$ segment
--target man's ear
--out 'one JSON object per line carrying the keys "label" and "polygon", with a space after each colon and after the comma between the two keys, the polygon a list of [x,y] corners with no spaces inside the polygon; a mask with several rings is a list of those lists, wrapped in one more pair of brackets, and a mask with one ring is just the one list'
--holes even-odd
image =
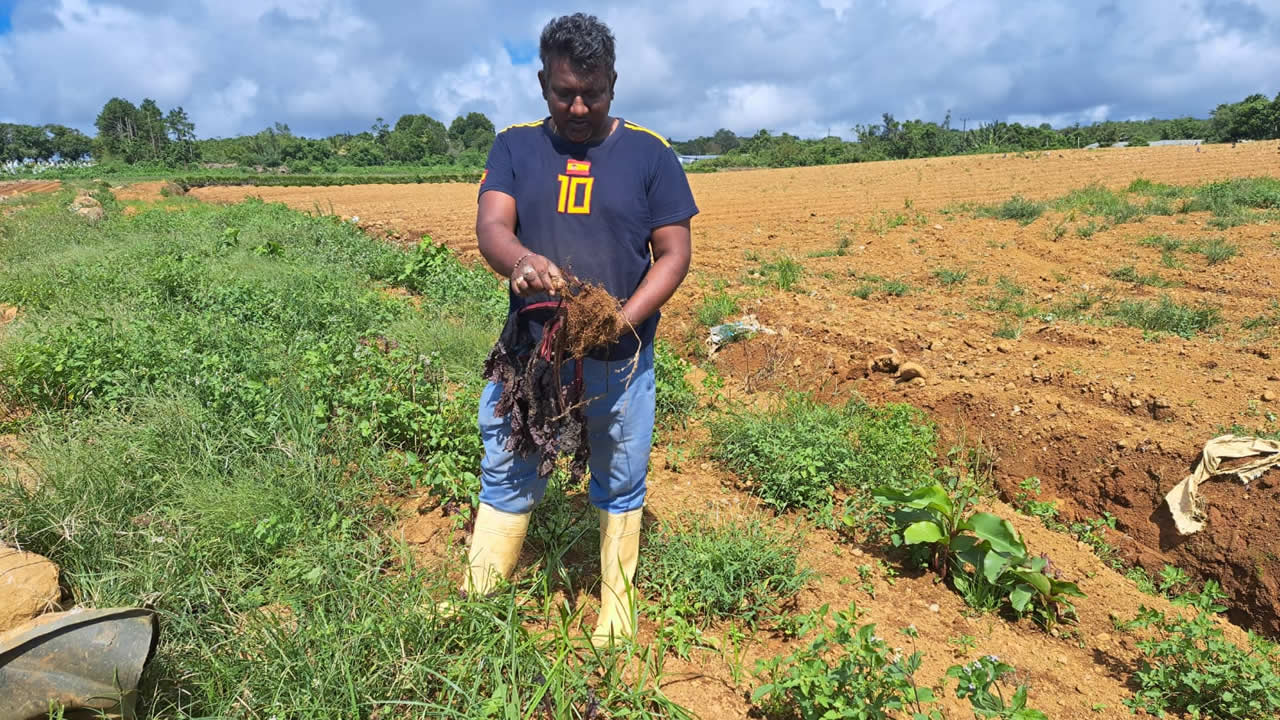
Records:
{"label": "man's ear", "polygon": [[611,77],[609,87],[609,95],[611,100],[613,99],[617,78],[617,74],[616,70],[611,72]]}
{"label": "man's ear", "polygon": [[545,69],[540,69],[537,74],[542,92],[543,97],[545,98],[547,94],[547,80],[546,73]]}

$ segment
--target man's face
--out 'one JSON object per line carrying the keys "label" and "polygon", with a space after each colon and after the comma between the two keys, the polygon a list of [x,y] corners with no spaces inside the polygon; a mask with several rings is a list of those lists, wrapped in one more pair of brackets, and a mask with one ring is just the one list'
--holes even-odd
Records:
{"label": "man's face", "polygon": [[539,71],[539,78],[551,117],[560,135],[571,142],[583,143],[602,138],[608,133],[607,126],[616,73],[604,69],[588,74],[577,72],[566,59],[554,58],[547,69]]}

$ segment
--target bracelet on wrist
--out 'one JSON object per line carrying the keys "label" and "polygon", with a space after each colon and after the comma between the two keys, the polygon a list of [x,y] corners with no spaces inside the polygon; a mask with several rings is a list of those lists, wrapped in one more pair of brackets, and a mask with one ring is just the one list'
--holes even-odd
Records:
{"label": "bracelet on wrist", "polygon": [[509,276],[514,276],[516,272],[520,267],[524,260],[536,253],[530,251],[520,256],[514,264],[511,271],[510,270]]}

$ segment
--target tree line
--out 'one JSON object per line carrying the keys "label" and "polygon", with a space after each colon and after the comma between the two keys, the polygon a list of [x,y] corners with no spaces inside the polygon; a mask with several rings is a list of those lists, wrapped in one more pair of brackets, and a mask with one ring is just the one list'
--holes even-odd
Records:
{"label": "tree line", "polygon": [[747,166],[780,167],[943,156],[971,153],[1036,151],[1084,147],[1093,144],[1108,146],[1121,142],[1142,146],[1158,140],[1201,139],[1211,142],[1280,139],[1280,93],[1273,100],[1256,93],[1239,102],[1221,104],[1205,119],[1189,117],[1135,121],[1110,121],[1055,129],[1046,123],[1034,127],[998,121],[971,125],[965,120],[958,129],[949,113],[941,123],[919,120],[900,121],[885,112],[880,123],[852,127],[855,139],[850,142],[835,136],[809,141],[786,133],[775,135],[764,129],[749,137],[740,137],[724,128],[714,134],[672,144],[679,153],[689,155],[717,155],[721,157],[697,163],[704,169]]}
{"label": "tree line", "polygon": [[[266,169],[286,169],[292,173],[332,172],[341,167],[367,167],[388,165],[482,167],[496,132],[493,124],[483,113],[472,112],[456,117],[448,126],[427,114],[404,114],[392,125],[379,117],[367,131],[312,138],[295,135],[286,124],[277,123],[254,134],[228,138],[197,139],[194,123],[180,105],[164,112],[152,98],[137,105],[123,98],[108,99],[95,120],[96,137],[91,138],[76,129],[58,125],[0,124],[0,163],[92,159],[102,163],[188,167],[198,163]],[[1051,150],[1127,142],[1136,146],[1158,140],[1199,139],[1215,142],[1280,138],[1280,93],[1273,100],[1256,93],[1239,102],[1221,104],[1205,119],[1190,117],[1136,121],[1112,121],[1058,128],[997,121],[972,125],[964,119],[958,129],[949,113],[943,121],[898,120],[886,112],[879,123],[855,126],[852,142],[836,136],[813,140],[762,130],[747,138],[723,128],[711,135],[671,143],[680,154],[721,156],[698,164],[704,168],[751,166],[785,167],[941,156],[971,153]]]}
{"label": "tree line", "polygon": [[369,130],[357,133],[341,133],[321,138],[296,136],[286,124],[277,123],[257,133],[229,138],[197,139],[194,123],[181,106],[165,111],[151,98],[136,105],[123,98],[108,99],[94,121],[96,136],[92,138],[75,129],[57,125],[0,124],[0,163],[47,162],[53,160],[78,161],[91,157],[100,163],[184,167],[199,163],[269,169],[283,168],[295,173],[335,171],[339,168],[393,165],[483,167],[496,132],[493,124],[483,113],[471,112],[457,117],[447,126],[427,114],[405,114],[392,126],[379,117]]}

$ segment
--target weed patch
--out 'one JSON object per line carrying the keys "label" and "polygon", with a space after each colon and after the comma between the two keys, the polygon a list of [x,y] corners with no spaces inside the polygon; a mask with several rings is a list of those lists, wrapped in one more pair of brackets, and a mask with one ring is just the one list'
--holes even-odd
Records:
{"label": "weed patch", "polygon": [[739,312],[738,298],[723,290],[719,290],[705,296],[695,311],[699,323],[706,327],[722,324],[726,319]]}
{"label": "weed patch", "polygon": [[676,617],[703,627],[712,622],[727,619],[738,619],[753,627],[776,612],[796,595],[813,576],[812,571],[800,566],[797,559],[801,542],[797,534],[771,530],[761,517],[726,519],[700,515],[690,515],[661,523],[646,534],[643,560],[646,571],[641,582],[667,617]]}
{"label": "weed patch", "polygon": [[1134,265],[1130,265],[1113,269],[1107,273],[1109,277],[1123,282],[1154,287],[1172,287],[1177,284],[1163,279],[1158,273],[1140,274]]}
{"label": "weed patch", "polygon": [[1161,297],[1158,302],[1142,301],[1122,301],[1114,304],[1105,309],[1105,314],[1124,325],[1152,332],[1172,333],[1188,339],[1197,333],[1206,331],[1221,322],[1219,309],[1204,305],[1196,307],[1177,304],[1167,295]]}
{"label": "weed patch", "polygon": [[764,502],[780,511],[795,508],[818,509],[832,504],[834,490],[846,490],[863,500],[871,487],[883,483],[908,489],[928,480],[935,452],[935,432],[918,411],[907,405],[888,405],[877,408],[856,399],[841,408],[819,404],[807,395],[791,395],[780,408],[764,411],[741,411],[711,418],[710,425],[713,444],[712,457],[735,470]]}
{"label": "weed patch", "polygon": [[945,286],[951,286],[963,284],[968,277],[969,272],[966,270],[953,270],[940,268],[933,271],[932,275],[939,283]]}
{"label": "weed patch", "polygon": [[1073,211],[1104,218],[1108,224],[1115,225],[1139,221],[1145,216],[1143,208],[1129,201],[1123,194],[1112,191],[1099,185],[1092,185],[1071,192],[1054,203],[1056,209],[1066,212]]}
{"label": "weed patch", "polygon": [[1045,204],[1032,201],[1017,195],[1002,203],[997,205],[980,206],[977,210],[977,217],[992,218],[1006,220],[1016,220],[1022,225],[1028,225],[1042,215],[1045,209]]}

